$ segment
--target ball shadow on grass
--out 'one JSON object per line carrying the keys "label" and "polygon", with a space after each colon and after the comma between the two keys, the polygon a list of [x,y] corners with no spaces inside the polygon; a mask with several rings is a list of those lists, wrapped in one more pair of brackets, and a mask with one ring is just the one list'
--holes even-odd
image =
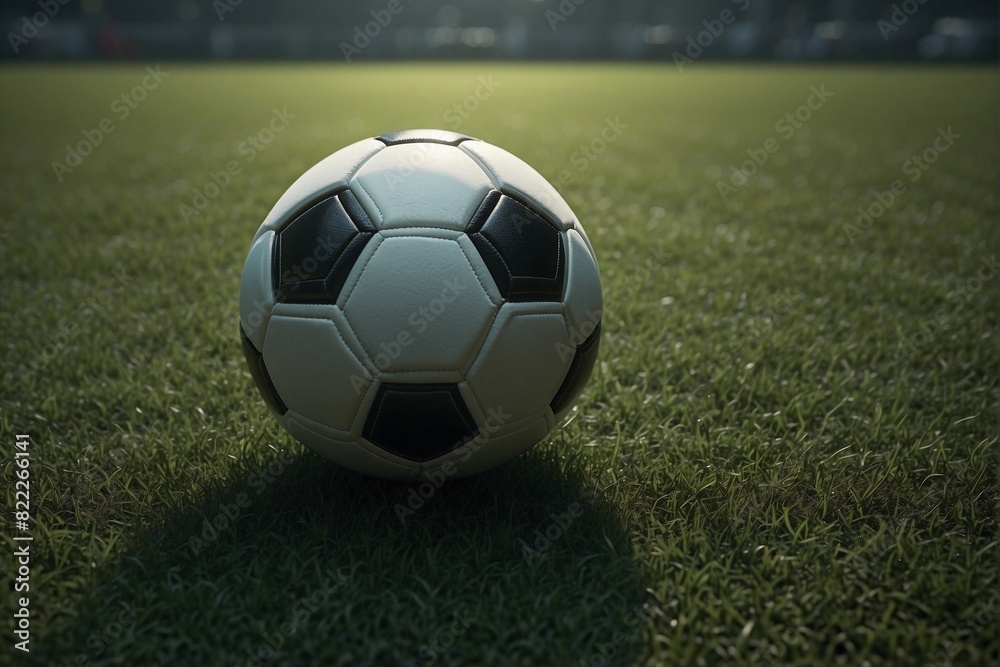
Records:
{"label": "ball shadow on grass", "polygon": [[[172,508],[131,540],[125,554],[100,574],[98,585],[84,598],[60,645],[80,646],[92,665],[103,660],[131,662],[159,661],[249,665],[350,662],[387,664],[516,663],[613,664],[633,662],[641,644],[639,617],[646,599],[620,512],[599,493],[578,462],[557,460],[549,449],[540,449],[486,474],[441,484],[379,481],[332,466],[309,452],[286,453],[262,464],[234,463],[226,479],[186,503]],[[135,618],[114,626],[125,605],[133,605]],[[52,658],[69,663],[73,656],[58,655]]]}

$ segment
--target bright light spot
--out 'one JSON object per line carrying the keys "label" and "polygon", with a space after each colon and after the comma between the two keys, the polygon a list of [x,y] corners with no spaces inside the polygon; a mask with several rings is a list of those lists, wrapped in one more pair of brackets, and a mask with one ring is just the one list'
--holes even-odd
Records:
{"label": "bright light spot", "polygon": [[934,33],[948,37],[954,37],[958,38],[969,37],[973,35],[974,31],[973,23],[967,19],[952,17],[938,19],[934,24],[933,29]]}
{"label": "bright light spot", "polygon": [[675,31],[670,25],[662,24],[660,25],[653,25],[646,27],[643,33],[643,38],[645,43],[653,45],[658,44],[665,44],[675,37]]}
{"label": "bright light spot", "polygon": [[433,47],[437,47],[454,44],[457,40],[459,30],[447,27],[429,28],[426,33],[426,39],[428,44]]}
{"label": "bright light spot", "polygon": [[825,39],[833,40],[840,39],[846,34],[847,26],[846,22],[841,20],[827,21],[818,23],[815,27],[814,32],[815,36]]}
{"label": "bright light spot", "polygon": [[492,46],[495,42],[495,34],[493,29],[486,27],[481,28],[466,28],[461,31],[461,41],[468,46],[476,48],[484,48]]}

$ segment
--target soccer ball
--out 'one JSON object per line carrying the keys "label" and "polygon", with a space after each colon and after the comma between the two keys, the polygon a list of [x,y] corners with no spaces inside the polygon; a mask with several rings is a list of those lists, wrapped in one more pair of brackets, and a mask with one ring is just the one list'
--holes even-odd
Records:
{"label": "soccer ball", "polygon": [[336,152],[306,171],[281,197],[255,234],[243,269],[240,294],[240,334],[250,373],[275,419],[300,442],[337,464],[377,477],[403,479],[430,474],[461,477],[487,470],[531,449],[568,414],[589,377],[598,355],[602,306],[600,278],[593,251],[579,220],[549,182],[516,156],[486,142],[441,130],[408,130],[359,141]]}

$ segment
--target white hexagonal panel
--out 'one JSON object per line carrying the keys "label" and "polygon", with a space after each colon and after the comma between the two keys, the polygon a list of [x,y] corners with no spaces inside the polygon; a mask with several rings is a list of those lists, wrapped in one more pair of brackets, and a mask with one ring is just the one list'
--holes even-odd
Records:
{"label": "white hexagonal panel", "polygon": [[549,405],[566,376],[577,347],[570,338],[563,314],[551,305],[506,303],[502,308],[480,353],[467,374],[469,383],[483,411],[495,410],[507,415],[512,423],[543,412]]}
{"label": "white hexagonal panel", "polygon": [[442,144],[418,142],[388,146],[366,162],[351,181],[351,187],[378,228],[385,229],[415,226],[438,227],[460,231],[465,229],[476,210],[493,186],[487,175],[471,157],[456,147]]}
{"label": "white hexagonal panel", "polygon": [[491,174],[502,192],[526,202],[539,211],[547,211],[564,230],[572,227],[576,218],[569,206],[548,180],[522,160],[505,150],[483,141],[471,140],[460,143],[459,148],[477,159]]}
{"label": "white hexagonal panel", "polygon": [[332,320],[307,317],[292,317],[273,314],[268,324],[263,350],[263,357],[272,382],[278,394],[289,409],[336,430],[346,432],[352,427],[364,394],[372,380],[372,376],[350,350],[339,330]]}
{"label": "white hexagonal panel", "polygon": [[240,319],[244,332],[259,351],[263,345],[267,322],[274,305],[274,296],[272,286],[271,263],[271,251],[275,232],[267,232],[253,243],[243,267],[239,297]]}
{"label": "white hexagonal panel", "polygon": [[384,144],[374,139],[366,139],[345,147],[328,156],[309,169],[296,180],[280,198],[267,216],[255,236],[255,240],[267,231],[276,229],[285,223],[291,215],[300,211],[307,205],[313,203],[327,194],[348,187],[349,182],[357,169],[379,151],[385,148]]}
{"label": "white hexagonal panel", "polygon": [[323,320],[331,320],[336,326],[338,333],[342,335],[344,342],[355,356],[369,371],[373,377],[377,371],[360,342],[354,333],[342,310],[335,305],[328,304],[277,303],[272,310],[272,316],[284,316],[296,318],[311,318]]}
{"label": "white hexagonal panel", "polygon": [[344,312],[369,356],[380,370],[390,372],[441,371],[461,370],[477,352],[494,318],[495,307],[465,254],[455,240],[420,236],[386,237],[371,257],[344,302]]}
{"label": "white hexagonal panel", "polygon": [[598,267],[583,237],[574,229],[566,233],[567,244],[567,270],[565,300],[567,322],[570,327],[575,345],[582,343],[602,319],[602,291]]}

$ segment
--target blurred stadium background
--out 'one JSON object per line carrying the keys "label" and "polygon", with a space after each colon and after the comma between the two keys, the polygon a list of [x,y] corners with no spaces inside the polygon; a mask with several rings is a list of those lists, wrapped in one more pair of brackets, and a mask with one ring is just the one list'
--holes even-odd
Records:
{"label": "blurred stadium background", "polygon": [[[417,0],[371,0],[353,3],[290,0],[280,3],[264,0],[5,0],[0,3],[0,21],[6,26],[3,59],[218,59],[361,60],[408,58],[602,59],[669,60],[691,47],[703,58],[824,61],[988,61],[997,59],[997,3],[993,0],[906,0],[875,2],[864,0],[707,0],[695,3],[684,0],[539,0],[424,2]],[[718,35],[711,34],[712,23],[721,18],[732,20]],[[700,35],[704,46],[694,47]]]}

